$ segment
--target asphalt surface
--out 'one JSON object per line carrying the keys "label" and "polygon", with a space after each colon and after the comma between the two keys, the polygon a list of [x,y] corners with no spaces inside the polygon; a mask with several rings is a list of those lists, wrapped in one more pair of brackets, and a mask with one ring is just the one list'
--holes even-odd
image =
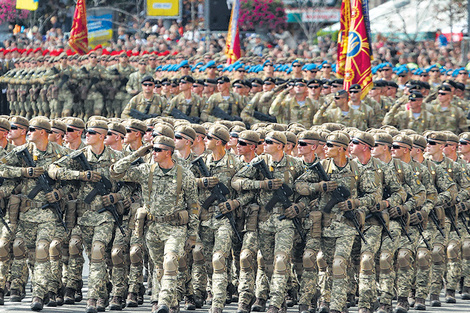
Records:
{"label": "asphalt surface", "polygon": [[[457,304],[449,304],[443,303],[441,308],[432,308],[427,302],[427,311],[418,311],[420,312],[470,312],[470,301],[465,301],[460,299],[460,295],[457,295]],[[14,303],[8,302],[8,297],[5,298],[5,305],[0,307],[0,312],[33,312],[30,310],[31,296],[30,289],[28,284],[28,292],[26,298],[20,303]],[[54,308],[45,307],[41,312],[81,312],[85,312],[86,308],[86,301],[85,299],[74,305],[66,305]],[[151,305],[149,302],[149,296],[145,296],[144,305],[140,306],[137,308],[126,308],[121,312],[151,312]],[[237,305],[233,303],[225,307],[224,312],[236,313]],[[198,309],[195,311],[186,311],[182,309],[181,312],[187,313],[194,312],[207,312],[209,308],[206,304],[202,309]],[[288,309],[288,313],[298,312],[298,306]],[[358,307],[349,308],[349,312],[358,312]],[[85,286],[83,289],[84,297],[86,297],[87,286],[85,281]],[[443,301],[445,295],[441,294],[441,301]],[[408,312],[418,312],[412,309]],[[105,312],[110,312],[109,307]],[[111,311],[115,313],[119,311]]]}

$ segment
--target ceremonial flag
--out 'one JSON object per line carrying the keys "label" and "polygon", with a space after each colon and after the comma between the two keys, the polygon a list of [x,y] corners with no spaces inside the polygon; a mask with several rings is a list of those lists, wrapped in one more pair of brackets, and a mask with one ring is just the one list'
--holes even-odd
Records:
{"label": "ceremonial flag", "polygon": [[340,30],[338,36],[337,59],[337,76],[343,78],[345,73],[346,56],[347,50],[348,40],[348,36],[350,24],[350,0],[343,0],[341,5],[340,18]]}
{"label": "ceremonial flag", "polygon": [[16,9],[22,9],[26,10],[33,11],[37,10],[38,6],[38,0],[17,0],[16,3]]}
{"label": "ceremonial flag", "polygon": [[78,53],[82,55],[88,53],[89,49],[88,48],[88,33],[87,28],[86,7],[85,0],[78,0],[76,4],[72,27],[70,34],[70,37],[68,42],[70,46]]}
{"label": "ceremonial flag", "polygon": [[344,89],[349,91],[349,87],[353,84],[357,84],[361,85],[362,89],[361,99],[365,97],[372,86],[371,59],[370,37],[368,31],[368,0],[343,0],[343,3],[351,1],[350,13],[350,24],[347,39],[347,48],[344,75]]}
{"label": "ceremonial flag", "polygon": [[229,26],[227,35],[225,53],[227,57],[227,64],[231,64],[237,61],[241,56],[240,40],[239,31],[239,27],[238,23],[239,19],[240,4],[240,0],[234,0],[233,4]]}

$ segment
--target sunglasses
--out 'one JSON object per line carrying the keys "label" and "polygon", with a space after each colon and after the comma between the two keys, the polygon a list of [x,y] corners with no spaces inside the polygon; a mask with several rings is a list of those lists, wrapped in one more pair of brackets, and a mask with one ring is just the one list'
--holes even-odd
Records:
{"label": "sunglasses", "polygon": [[186,139],[180,135],[175,135],[175,139],[179,140]]}
{"label": "sunglasses", "polygon": [[298,142],[299,146],[304,146],[302,147],[309,145],[314,145],[312,143],[308,143],[303,141],[300,141]]}
{"label": "sunglasses", "polygon": [[237,70],[237,72],[247,73],[246,72],[246,70]]}
{"label": "sunglasses", "polygon": [[69,133],[77,131],[79,131],[70,127],[67,127],[66,132]]}
{"label": "sunglasses", "polygon": [[91,130],[86,130],[86,133],[90,135],[95,135],[99,134],[97,131],[93,130],[89,129]]}
{"label": "sunglasses", "polygon": [[252,84],[252,88],[256,88],[262,86],[257,84]]}
{"label": "sunglasses", "polygon": [[189,82],[185,81],[182,81],[178,84],[187,84]]}
{"label": "sunglasses", "polygon": [[15,125],[11,125],[10,129],[13,130],[17,130],[19,127]]}
{"label": "sunglasses", "polygon": [[238,144],[238,145],[242,146],[246,146],[249,144],[247,142],[241,141],[239,139]]}
{"label": "sunglasses", "polygon": [[267,64],[263,66],[267,67],[269,67],[267,66],[271,67],[274,65],[272,64]]}
{"label": "sunglasses", "polygon": [[335,98],[334,96],[335,100],[345,99],[345,97],[343,97],[335,96]]}
{"label": "sunglasses", "polygon": [[149,61],[156,61],[156,59],[154,58],[150,58]]}
{"label": "sunglasses", "polygon": [[258,145],[260,145],[264,144],[264,141],[260,141],[259,140]]}
{"label": "sunglasses", "polygon": [[354,93],[358,93],[361,91],[357,90],[350,90],[349,93],[356,94]]}
{"label": "sunglasses", "polygon": [[402,78],[406,77],[406,75],[397,75]]}
{"label": "sunglasses", "polygon": [[206,139],[209,140],[209,141],[214,139],[215,138],[209,135],[206,135]]}
{"label": "sunglasses", "polygon": [[382,69],[382,71],[390,71],[392,69]]}
{"label": "sunglasses", "polygon": [[244,87],[240,85],[236,85],[235,84],[234,88],[240,89]]}
{"label": "sunglasses", "polygon": [[295,87],[304,87],[307,85],[303,84],[295,84]]}
{"label": "sunglasses", "polygon": [[94,56],[89,56],[90,59],[96,59],[98,57]]}
{"label": "sunglasses", "polygon": [[169,86],[172,84],[168,83],[163,83],[162,86]]}
{"label": "sunglasses", "polygon": [[323,89],[328,89],[332,86],[323,86]]}
{"label": "sunglasses", "polygon": [[195,85],[191,86],[194,88],[201,87],[204,85],[193,84]]}
{"label": "sunglasses", "polygon": [[128,128],[126,128],[126,132],[128,133],[137,132],[136,130]]}
{"label": "sunglasses", "polygon": [[323,66],[322,68],[326,69],[331,68],[331,66]]}
{"label": "sunglasses", "polygon": [[190,68],[190,66],[183,66],[180,68]]}
{"label": "sunglasses", "polygon": [[328,148],[339,147],[331,143],[327,142],[326,145]]}
{"label": "sunglasses", "polygon": [[449,94],[450,93],[439,92],[438,95],[444,95],[444,96]]}
{"label": "sunglasses", "polygon": [[396,144],[392,145],[391,149],[392,148],[394,150],[398,150],[403,148],[405,148],[399,145],[394,145]]}
{"label": "sunglasses", "polygon": [[461,75],[467,75],[467,73],[465,72],[461,72],[457,74]]}
{"label": "sunglasses", "polygon": [[321,87],[318,85],[311,85],[307,87],[311,89],[317,89]]}
{"label": "sunglasses", "polygon": [[155,85],[151,83],[143,83],[145,84],[141,84],[146,87],[151,87]]}
{"label": "sunglasses", "polygon": [[459,141],[459,144],[462,145],[466,145],[470,144],[469,142],[465,141]]}
{"label": "sunglasses", "polygon": [[113,133],[110,131],[108,131],[107,134],[107,136],[111,136],[116,135],[118,134]]}
{"label": "sunglasses", "polygon": [[161,88],[162,86],[158,84],[154,86],[156,87],[154,88]]}
{"label": "sunglasses", "polygon": [[159,153],[163,151],[169,151],[166,149],[159,148],[157,147],[153,147],[153,151],[157,153]]}
{"label": "sunglasses", "polygon": [[351,140],[351,143],[355,145],[358,145],[362,143],[358,140],[356,139],[352,139],[354,140]]}
{"label": "sunglasses", "polygon": [[38,129],[37,128],[31,127],[30,126],[28,130],[30,131],[28,132],[34,132]]}
{"label": "sunglasses", "polygon": [[434,141],[427,141],[427,144],[430,145],[437,145],[438,143]]}
{"label": "sunglasses", "polygon": [[224,84],[226,82],[222,81],[218,81],[217,84]]}
{"label": "sunglasses", "polygon": [[265,143],[268,145],[272,145],[276,143],[272,140],[268,139],[267,140],[266,138]]}
{"label": "sunglasses", "polygon": [[294,65],[291,67],[301,67],[301,65]]}
{"label": "sunglasses", "polygon": [[438,72],[440,71],[437,70],[432,70],[429,72],[435,72],[433,73]]}

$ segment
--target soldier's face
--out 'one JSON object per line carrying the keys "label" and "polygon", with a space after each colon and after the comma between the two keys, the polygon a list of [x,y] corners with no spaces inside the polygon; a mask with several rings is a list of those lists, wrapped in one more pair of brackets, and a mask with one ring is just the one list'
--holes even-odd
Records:
{"label": "soldier's face", "polygon": [[327,143],[324,147],[325,155],[326,158],[334,158],[340,155],[340,149],[344,149],[341,147],[331,143]]}
{"label": "soldier's face", "polygon": [[189,145],[190,147],[190,141],[187,139],[186,139],[180,135],[176,134],[175,137],[175,150],[182,150],[187,146]]}
{"label": "soldier's face", "polygon": [[373,157],[379,157],[383,155],[387,150],[388,149],[386,145],[376,143],[374,147],[372,148],[371,153]]}
{"label": "soldier's face", "polygon": [[229,83],[219,82],[218,83],[217,87],[219,92],[223,92],[227,90],[229,87],[230,86]]}
{"label": "soldier's face", "polygon": [[216,146],[216,138],[210,135],[207,135],[204,140],[205,146],[207,151],[208,150],[214,150]]}
{"label": "soldier's face", "polygon": [[81,131],[73,127],[69,126],[68,126],[65,134],[64,139],[66,142],[72,142],[76,140],[81,138]]}
{"label": "soldier's face", "polygon": [[313,154],[317,147],[318,146],[314,144],[309,140],[299,140],[297,147],[298,153],[300,156]]}
{"label": "soldier's face", "polygon": [[278,152],[278,151],[282,151],[284,145],[276,141],[271,139],[272,138],[267,138],[265,142],[264,148],[264,152],[272,155]]}
{"label": "soldier's face", "polygon": [[93,131],[93,133],[88,131],[87,130],[86,137],[86,144],[89,145],[93,145],[98,143],[102,141],[104,141],[105,135],[100,133],[104,130],[95,129],[91,128],[89,130]]}
{"label": "soldier's face", "polygon": [[250,91],[252,93],[257,93],[261,91],[262,91],[263,88],[262,85],[260,85],[256,83],[252,83],[252,87]]}
{"label": "soldier's face", "polygon": [[275,86],[275,84],[273,82],[267,81],[263,83],[263,91],[271,91]]}
{"label": "soldier's face", "polygon": [[462,154],[465,154],[470,152],[470,142],[465,140],[460,140],[459,144],[458,145],[458,152]]}
{"label": "soldier's face", "polygon": [[445,144],[443,151],[446,156],[452,155],[456,152],[457,148],[457,144],[449,142]]}
{"label": "soldier's face", "polygon": [[196,85],[196,84],[192,86],[192,92],[199,94],[201,94],[203,92],[204,88],[204,86],[199,84]]}
{"label": "soldier's face", "polygon": [[186,81],[182,81],[179,83],[179,87],[180,91],[186,91],[190,89],[191,87],[191,83]]}
{"label": "soldier's face", "polygon": [[427,147],[426,148],[426,152],[431,155],[439,154],[443,152],[442,151],[444,147],[444,145],[436,142],[437,141],[428,141]]}
{"label": "soldier's face", "polygon": [[144,141],[148,143],[152,141],[153,137],[152,135],[153,129],[153,127],[149,127],[143,137]]}
{"label": "soldier's face", "polygon": [[391,150],[392,154],[392,157],[396,158],[400,158],[404,156],[406,148],[397,143],[393,143]]}
{"label": "soldier's face", "polygon": [[239,155],[244,155],[250,153],[250,152],[255,150],[256,147],[254,145],[250,144],[247,142],[239,139],[236,148],[238,156]]}
{"label": "soldier's face", "polygon": [[16,129],[12,127],[12,128],[8,134],[7,135],[7,139],[9,140],[13,140],[25,135],[26,134],[26,130],[21,128],[16,125],[12,125],[17,128]]}
{"label": "soldier's face", "polygon": [[155,146],[154,144],[154,149],[152,150],[152,154],[155,162],[159,163],[165,160],[169,157],[171,158],[171,152],[168,150],[169,148],[163,145],[157,144]]}

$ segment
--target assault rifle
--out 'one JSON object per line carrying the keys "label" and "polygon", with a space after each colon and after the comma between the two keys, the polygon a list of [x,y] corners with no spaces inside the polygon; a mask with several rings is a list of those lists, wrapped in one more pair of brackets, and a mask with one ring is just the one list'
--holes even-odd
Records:
{"label": "assault rifle", "polygon": [[218,107],[214,107],[212,111],[212,115],[218,118],[231,121],[242,121],[241,117],[234,115],[230,115]]}
{"label": "assault rifle", "polygon": [[261,121],[275,123],[277,123],[277,118],[274,116],[267,114],[261,113],[263,112],[257,111],[255,109],[253,116],[255,118]]}
{"label": "assault rifle", "polygon": [[192,117],[187,115],[180,110],[176,109],[178,108],[173,108],[171,112],[170,113],[174,118],[179,119],[183,119],[195,124],[197,124],[200,122],[200,118],[198,117]]}

